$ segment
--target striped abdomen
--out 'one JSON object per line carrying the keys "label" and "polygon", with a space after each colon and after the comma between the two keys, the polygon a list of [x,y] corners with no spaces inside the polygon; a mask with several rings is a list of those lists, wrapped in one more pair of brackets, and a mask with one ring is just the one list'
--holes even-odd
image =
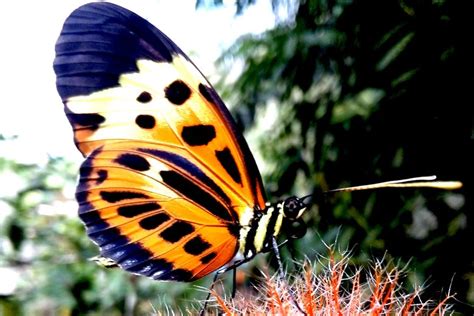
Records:
{"label": "striped abdomen", "polygon": [[239,240],[240,246],[240,252],[243,254],[245,258],[249,258],[260,252],[264,252],[270,249],[273,237],[276,237],[280,231],[284,216],[284,202],[279,202],[274,204],[270,204],[262,211],[251,212],[253,217],[248,220],[248,223],[243,223],[240,232]]}

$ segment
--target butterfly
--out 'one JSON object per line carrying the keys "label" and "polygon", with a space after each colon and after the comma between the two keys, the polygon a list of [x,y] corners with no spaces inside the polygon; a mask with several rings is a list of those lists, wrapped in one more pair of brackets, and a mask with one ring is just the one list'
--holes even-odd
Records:
{"label": "butterfly", "polygon": [[212,86],[186,55],[168,37],[147,21],[129,10],[111,3],[100,2],[87,4],[75,10],[66,20],[56,45],[54,68],[57,78],[57,89],[64,105],[65,113],[73,129],[75,144],[85,158],[80,168],[76,196],[79,206],[79,215],[91,240],[99,246],[102,260],[116,264],[126,271],[158,280],[191,281],[199,279],[230,264],[240,251],[244,259],[239,262],[246,262],[257,254],[275,249],[275,241],[285,223],[298,222],[307,207],[302,198],[293,197],[271,204],[266,199],[261,177],[249,148],[228,110]]}

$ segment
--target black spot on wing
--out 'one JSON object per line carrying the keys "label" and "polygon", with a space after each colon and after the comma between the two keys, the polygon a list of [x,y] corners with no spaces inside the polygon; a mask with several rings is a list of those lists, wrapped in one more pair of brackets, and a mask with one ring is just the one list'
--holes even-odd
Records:
{"label": "black spot on wing", "polygon": [[147,103],[151,101],[152,99],[152,97],[150,93],[145,91],[138,96],[136,100],[141,103]]}
{"label": "black spot on wing", "polygon": [[206,255],[201,258],[200,259],[201,263],[206,264],[208,263],[218,255],[214,252],[212,252],[207,255]]}
{"label": "black spot on wing", "polygon": [[135,121],[138,126],[144,129],[151,129],[155,127],[156,122],[154,117],[150,115],[138,115]]}
{"label": "black spot on wing", "polygon": [[179,168],[184,170],[188,173],[193,177],[197,178],[200,182],[204,184],[210,189],[217,195],[228,205],[231,203],[230,199],[220,187],[211,179],[198,167],[182,156],[169,152],[159,150],[144,148],[138,148],[138,151],[150,154],[161,159],[171,163]]}
{"label": "black spot on wing", "polygon": [[153,230],[157,228],[170,219],[170,218],[167,214],[163,213],[159,213],[145,218],[141,220],[140,220],[139,224],[141,228],[148,230]]}
{"label": "black spot on wing", "polygon": [[115,162],[121,165],[137,171],[145,171],[149,170],[150,166],[149,162],[143,157],[135,154],[126,153],[121,155],[115,159]]}
{"label": "black spot on wing", "polygon": [[227,147],[220,151],[218,150],[217,149],[215,153],[218,160],[222,166],[231,177],[236,183],[241,184],[241,176],[236,163],[228,147]]}
{"label": "black spot on wing", "polygon": [[127,205],[118,207],[117,211],[119,215],[128,218],[132,218],[143,214],[161,209],[161,207],[158,203],[154,202],[150,202],[141,204],[133,205]]}
{"label": "black spot on wing", "polygon": [[144,199],[149,198],[149,196],[142,193],[130,191],[101,191],[100,194],[101,198],[107,202],[111,203],[115,203],[123,200],[134,199]]}
{"label": "black spot on wing", "polygon": [[202,253],[211,247],[211,244],[210,244],[204,240],[198,235],[187,241],[184,247],[185,252],[192,255],[198,255]]}
{"label": "black spot on wing", "polygon": [[93,131],[97,130],[102,123],[105,122],[105,117],[99,114],[95,113],[76,114],[70,111],[66,108],[65,112],[68,119],[73,126],[77,129],[87,129]]}
{"label": "black spot on wing", "polygon": [[188,100],[191,95],[191,90],[188,86],[187,84],[180,80],[175,80],[175,81],[165,88],[165,96],[169,101],[175,105],[181,105]]}
{"label": "black spot on wing", "polygon": [[177,172],[171,170],[169,171],[160,171],[160,175],[162,178],[163,182],[171,188],[179,192],[184,196],[202,206],[202,207],[221,219],[227,221],[234,221],[230,213],[229,209],[219,202],[216,198],[189,179]]}
{"label": "black spot on wing", "polygon": [[165,240],[169,242],[174,243],[178,241],[184,237],[194,232],[194,228],[193,225],[183,221],[177,221],[162,231],[159,235]]}
{"label": "black spot on wing", "polygon": [[215,101],[212,96],[210,92],[210,88],[201,83],[200,83],[198,87],[200,94],[209,102],[214,104],[215,102]]}
{"label": "black spot on wing", "polygon": [[87,165],[83,164],[79,170],[79,174],[80,178],[79,181],[79,185],[81,189],[85,189],[87,187],[92,184],[98,185],[102,183],[107,179],[108,175],[108,174],[107,170],[102,169],[95,171],[97,169],[91,166],[93,165]]}
{"label": "black spot on wing", "polygon": [[207,125],[199,124],[201,125],[187,126],[183,127],[181,134],[182,138],[188,145],[193,146],[197,146],[206,145],[216,137],[216,133],[215,129],[213,125]]}
{"label": "black spot on wing", "polygon": [[103,2],[86,4],[75,10],[66,20],[56,45],[56,57],[53,65],[57,76],[57,89],[64,102],[72,96],[83,95],[113,87],[118,85],[120,75],[138,71],[136,61],[140,59],[146,59],[159,62],[171,62],[174,54],[182,54],[182,52],[169,38],[148,22],[139,16],[126,9],[114,4]]}
{"label": "black spot on wing", "polygon": [[104,169],[97,171],[97,176],[96,184],[98,185],[102,183],[107,179],[108,175],[108,174],[107,170],[102,170]]}

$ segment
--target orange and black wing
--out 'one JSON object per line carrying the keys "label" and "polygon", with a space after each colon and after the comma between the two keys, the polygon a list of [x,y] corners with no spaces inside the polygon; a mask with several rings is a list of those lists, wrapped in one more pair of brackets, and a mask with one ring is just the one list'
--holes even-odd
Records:
{"label": "orange and black wing", "polygon": [[91,239],[100,246],[102,255],[113,260],[126,270],[162,280],[190,281],[206,275],[230,261],[237,251],[239,226],[257,209],[263,209],[265,202],[261,179],[254,160],[242,135],[238,131],[227,109],[213,88],[183,52],[165,35],[141,17],[119,6],[109,3],[101,2],[84,5],[72,13],[66,21],[57,43],[54,67],[57,77],[57,88],[65,106],[65,112],[73,128],[76,145],[86,158],[81,168],[77,197],[80,207],[79,212]]}

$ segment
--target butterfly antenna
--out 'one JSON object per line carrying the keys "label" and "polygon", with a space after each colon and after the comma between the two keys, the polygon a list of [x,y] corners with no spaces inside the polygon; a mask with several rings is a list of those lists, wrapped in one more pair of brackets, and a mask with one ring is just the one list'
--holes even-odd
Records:
{"label": "butterfly antenna", "polygon": [[397,180],[383,182],[372,184],[362,185],[336,189],[325,191],[324,193],[342,192],[346,192],[377,189],[384,188],[422,188],[420,187],[428,188],[432,188],[448,190],[452,190],[461,188],[463,184],[458,181],[435,181],[437,176],[434,175],[430,176],[426,176]]}

